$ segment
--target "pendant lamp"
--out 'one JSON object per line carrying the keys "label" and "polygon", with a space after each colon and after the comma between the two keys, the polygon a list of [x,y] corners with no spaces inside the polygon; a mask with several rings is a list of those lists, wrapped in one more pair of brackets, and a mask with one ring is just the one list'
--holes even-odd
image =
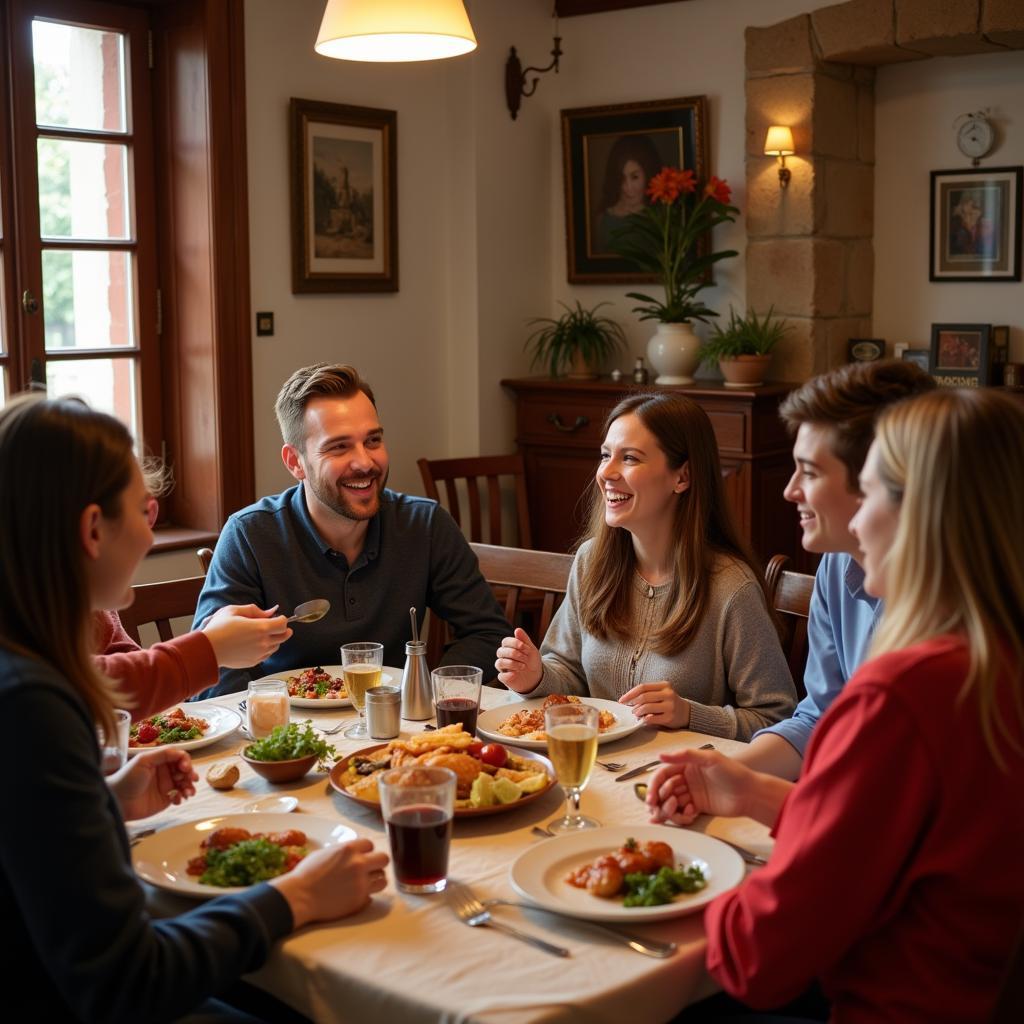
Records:
{"label": "pendant lamp", "polygon": [[461,55],[476,48],[477,42],[462,0],[328,0],[315,46],[315,51],[330,58],[374,62],[406,62],[446,58]]}

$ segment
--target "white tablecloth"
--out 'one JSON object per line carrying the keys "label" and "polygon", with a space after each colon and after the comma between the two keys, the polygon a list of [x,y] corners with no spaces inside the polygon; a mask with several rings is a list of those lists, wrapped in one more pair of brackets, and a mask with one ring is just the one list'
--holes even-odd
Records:
{"label": "white tablecloth", "polygon": [[[332,924],[309,927],[281,942],[262,969],[248,978],[318,1022],[488,1022],[512,1024],[568,1020],[658,1024],[714,989],[703,968],[704,939],[701,913],[630,930],[680,944],[675,956],[662,960],[645,957],[577,922],[515,908],[496,908],[495,916],[570,949],[571,958],[559,959],[493,930],[467,927],[454,916],[443,895],[417,896],[398,893],[391,882],[363,913]],[[245,804],[265,794],[292,794],[300,801],[293,823],[300,828],[303,813],[340,819],[385,850],[387,841],[380,815],[334,792],[324,774],[313,773],[296,783],[272,786],[237,758],[242,777],[233,791],[216,792],[204,780],[208,765],[236,755],[244,740],[237,734],[193,753],[200,779],[196,797],[145,822],[159,827],[242,810]],[[449,874],[470,884],[479,897],[517,898],[508,877],[509,865],[525,847],[548,841],[531,834],[531,826],[547,823],[563,811],[562,791],[556,786],[538,802],[508,813],[460,821],[454,825]],[[616,782],[613,775],[596,766],[582,803],[582,811],[608,825],[647,823],[645,807],[635,796],[632,782]],[[708,742],[706,734],[641,729],[627,738],[600,746],[599,758],[635,766],[654,759],[660,751]],[[748,819],[702,819],[694,826],[766,855],[772,846],[766,828]],[[308,712],[292,709],[293,720],[309,717],[325,728],[353,715],[353,711]],[[188,901],[153,890],[153,906],[161,914],[185,909]],[[349,741],[340,733],[330,739],[342,755],[378,741]],[[485,707],[517,698],[506,691],[485,688]],[[736,742],[714,738],[715,747],[727,753],[740,747]],[[236,708],[241,693],[207,702]],[[403,734],[422,730],[423,723],[402,722]]]}

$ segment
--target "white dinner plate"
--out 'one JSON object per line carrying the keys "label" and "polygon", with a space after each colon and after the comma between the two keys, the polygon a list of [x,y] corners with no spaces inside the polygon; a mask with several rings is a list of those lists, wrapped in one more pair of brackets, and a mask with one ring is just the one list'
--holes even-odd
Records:
{"label": "white dinner plate", "polygon": [[[514,700],[480,713],[477,722],[477,731],[480,736],[500,743],[533,749],[546,750],[547,741],[508,736],[496,731],[503,721],[517,711],[542,707],[545,697],[522,701]],[[607,731],[599,734],[598,743],[602,744],[623,738],[639,729],[643,725],[634,715],[630,707],[608,699],[582,697],[580,702],[611,713],[616,719],[617,724]]]}
{"label": "white dinner plate", "polygon": [[[297,708],[327,710],[352,707],[351,698],[347,697],[336,699],[327,699],[296,697],[289,697],[290,705]],[[399,685],[403,674],[402,670],[384,666],[382,670],[381,685]],[[284,680],[316,666],[307,666],[292,669],[263,677],[253,681]],[[343,678],[343,665],[321,665],[322,670],[335,677]]]}
{"label": "white dinner plate", "polygon": [[233,710],[213,705],[197,709],[187,703],[174,706],[181,706],[188,717],[202,718],[210,723],[210,728],[204,732],[202,736],[186,741],[164,744],[156,746],[129,747],[128,756],[133,756],[142,750],[166,748],[184,750],[193,750],[213,743],[235,732],[241,724],[241,716]]}
{"label": "white dinner plate", "polygon": [[[599,828],[555,836],[525,850],[510,866],[511,883],[518,893],[537,906],[567,915],[590,920],[612,922],[658,920],[688,914],[704,906],[717,896],[736,886],[744,878],[744,864],[738,853],[718,840],[699,832],[654,825],[633,825]],[[680,895],[672,902],[661,906],[626,908],[620,899],[602,898],[570,885],[565,879],[571,871],[621,846],[630,837],[640,842],[654,840],[667,842],[675,852],[677,863],[686,866],[694,862],[703,869],[708,885],[697,893]]]}
{"label": "white dinner plate", "polygon": [[242,813],[209,818],[162,829],[140,840],[132,850],[133,867],[140,878],[156,886],[179,894],[204,898],[243,891],[241,887],[220,887],[201,884],[196,876],[187,874],[187,862],[201,854],[200,844],[206,835],[219,827],[245,827],[250,833],[281,831],[296,828],[307,834],[309,850],[337,845],[356,838],[356,833],[350,828],[336,820],[298,814]]}

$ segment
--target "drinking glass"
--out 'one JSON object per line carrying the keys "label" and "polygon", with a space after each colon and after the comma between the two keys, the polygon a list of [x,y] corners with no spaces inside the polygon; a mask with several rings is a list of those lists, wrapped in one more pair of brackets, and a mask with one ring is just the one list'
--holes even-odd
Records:
{"label": "drinking glass", "polygon": [[250,681],[246,698],[246,726],[253,739],[260,739],[268,736],[276,726],[286,726],[290,721],[289,698],[286,680],[273,679],[269,680]]}
{"label": "drinking glass", "polygon": [[97,730],[101,754],[101,770],[104,775],[109,775],[119,770],[126,763],[129,744],[131,717],[128,711],[120,709],[113,710],[116,734],[109,742],[105,737],[101,729]]}
{"label": "drinking glass", "polygon": [[548,755],[554,767],[558,781],[566,793],[567,811],[564,817],[548,824],[549,830],[556,833],[569,832],[598,827],[600,822],[579,814],[580,796],[588,781],[596,758],[599,724],[599,711],[590,705],[572,703],[555,705],[545,709],[545,730],[547,737]]}
{"label": "drinking glass", "polygon": [[380,776],[379,789],[382,811],[390,844],[393,868],[398,890],[411,893],[432,893],[441,891],[446,887],[450,842],[457,778],[451,769],[437,767],[411,766],[387,770]]}
{"label": "drinking glass", "polygon": [[367,689],[379,686],[382,672],[383,644],[364,642],[346,644],[341,647],[341,654],[345,686],[359,717],[357,723],[344,732],[344,736],[355,739],[369,738],[369,734],[365,722],[365,697]]}
{"label": "drinking glass", "polygon": [[431,674],[436,721],[439,728],[461,722],[464,732],[475,735],[481,695],[482,679],[482,669],[470,666],[449,665],[436,668]]}

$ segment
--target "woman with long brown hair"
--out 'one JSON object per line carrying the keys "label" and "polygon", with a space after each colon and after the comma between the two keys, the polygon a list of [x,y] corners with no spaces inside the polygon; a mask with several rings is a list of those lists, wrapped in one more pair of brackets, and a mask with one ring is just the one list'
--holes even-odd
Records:
{"label": "woman with long brown hair", "polygon": [[566,598],[539,651],[521,628],[498,648],[496,666],[502,683],[523,694],[573,693],[621,700],[646,724],[695,730],[746,741],[757,730],[791,713],[796,694],[766,603],[761,576],[734,527],[725,499],[717,448],[708,416],[695,402],[674,393],[632,395],[615,406],[605,423],[600,462],[596,473],[589,536],[577,553]]}
{"label": "woman with long brown hair", "polygon": [[778,1006],[817,979],[832,1003],[832,1021],[989,1022],[1024,914],[1024,878],[1018,858],[1024,839],[1024,565],[1019,550],[1024,514],[1024,408],[1017,399],[991,389],[935,391],[893,406],[883,412],[860,481],[863,500],[849,527],[859,543],[867,592],[884,599],[884,612],[869,655],[824,715],[811,738],[800,780],[794,784],[752,771],[711,751],[662,755],[667,764],[652,777],[648,798],[655,820],[686,824],[698,813],[753,816],[772,827],[776,842],[769,863],[706,909],[707,967],[730,995],[758,1007]]}
{"label": "woman with long brown hair", "polygon": [[4,977],[17,979],[3,994],[10,1018],[100,1021],[176,1020],[192,1010],[262,964],[275,940],[308,922],[338,918],[362,908],[384,885],[385,858],[365,840],[311,853],[292,872],[169,920],[152,921],[145,910],[143,890],[132,872],[124,820],[153,814],[193,794],[194,775],[188,753],[163,748],[142,752],[105,780],[101,772],[97,728],[112,736],[116,691],[93,662],[93,611],[126,606],[131,600],[131,577],[152,542],[147,494],[128,432],[120,422],[77,401],[20,396],[0,412],[0,557],[5,573],[0,595],[0,718],[5,724],[7,776],[0,805],[0,913],[5,931]]}

